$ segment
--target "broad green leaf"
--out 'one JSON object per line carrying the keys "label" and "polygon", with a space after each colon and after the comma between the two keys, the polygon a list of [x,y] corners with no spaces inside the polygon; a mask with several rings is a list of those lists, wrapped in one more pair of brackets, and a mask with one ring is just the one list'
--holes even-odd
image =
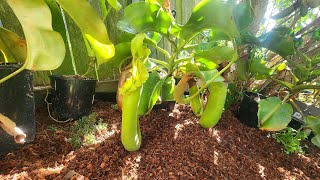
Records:
{"label": "broad green leaf", "polygon": [[300,64],[294,61],[290,60],[288,62],[292,67],[294,75],[300,80],[304,81],[308,76],[309,76],[310,72],[307,68]]}
{"label": "broad green leaf", "polygon": [[219,66],[211,61],[205,59],[199,58],[201,59],[196,59],[196,62],[198,63],[196,63],[200,71],[204,71],[216,69]]}
{"label": "broad green leaf", "polygon": [[190,18],[186,24],[182,28],[179,37],[183,39],[190,39],[196,34],[200,32],[205,29],[218,29],[228,33],[230,36],[235,37],[240,36],[235,23],[233,15],[233,9],[232,5],[220,0],[203,0],[197,4],[193,10]]}
{"label": "broad green leaf", "polygon": [[216,29],[211,29],[209,35],[209,40],[211,41],[226,40],[230,40],[230,37],[226,34],[224,30]]}
{"label": "broad green leaf", "polygon": [[130,33],[124,32],[122,32],[119,36],[117,40],[118,43],[127,42],[131,42],[132,40],[135,36],[135,35]]}
{"label": "broad green leaf", "polygon": [[161,95],[162,101],[172,101],[174,100],[173,91],[174,93],[175,84],[175,80],[173,76],[170,76],[166,78],[164,83],[163,84],[161,91]]}
{"label": "broad green leaf", "polygon": [[320,148],[320,134],[317,135],[311,139],[311,142],[319,148]]}
{"label": "broad green leaf", "polygon": [[273,70],[269,68],[266,67],[266,63],[268,62],[262,59],[258,59],[256,58],[254,59],[249,60],[249,72],[258,80],[266,79],[272,74]]}
{"label": "broad green leaf", "polygon": [[288,28],[284,27],[280,27],[271,31],[266,34],[263,41],[260,45],[279,54],[280,55],[285,58],[289,55],[293,55],[295,51],[294,47],[295,45],[293,38],[290,36],[291,30]]}
{"label": "broad green leaf", "polygon": [[290,104],[282,102],[278,97],[269,97],[271,98],[264,99],[259,101],[258,118],[258,126],[261,130],[274,131],[278,131],[283,129],[287,127],[287,126],[291,120],[291,116],[293,112],[293,110]]}
{"label": "broad green leaf", "polygon": [[59,67],[64,59],[65,53],[65,47],[63,39],[59,33],[53,31],[52,26],[52,18],[51,13],[49,8],[45,2],[41,0],[27,0],[21,1],[11,0],[7,0],[7,2],[19,20],[23,29],[24,33],[27,43],[27,57],[25,62],[26,64],[26,69],[33,70],[53,70]]}
{"label": "broad green leaf", "polygon": [[[97,60],[97,64],[100,65],[108,61],[114,56],[115,50],[114,46],[110,40],[109,41],[107,30],[105,25],[98,15],[95,11],[86,0],[56,0],[62,7],[71,17],[75,22],[78,26],[82,32],[82,33],[87,39],[96,56]],[[75,7],[76,4],[76,9]]]}
{"label": "broad green leaf", "polygon": [[53,30],[57,31],[63,38],[65,43],[67,40],[66,35],[66,31],[64,23],[62,14],[59,6],[55,0],[45,0],[45,1],[50,9],[52,16],[52,24]]}
{"label": "broad green leaf", "polygon": [[316,117],[312,116],[307,116],[306,121],[306,122],[305,126],[309,128],[316,134],[320,135],[320,119]]}
{"label": "broad green leaf", "polygon": [[[219,71],[216,69],[212,69],[214,70],[205,71],[201,71],[203,81],[206,83],[216,75]],[[218,76],[213,82],[224,82],[225,80],[222,76]]]}
{"label": "broad green leaf", "polygon": [[123,19],[122,20],[118,22],[117,26],[122,30],[126,32],[134,34],[143,33],[148,31],[152,31],[160,33],[166,35],[168,35],[169,29],[174,25],[173,22],[174,22],[173,18],[166,13],[160,5],[152,3],[144,2],[135,2],[137,3],[132,3],[132,4],[125,8],[124,13]]}
{"label": "broad green leaf", "polygon": [[312,34],[312,38],[317,41],[319,41],[320,39],[320,28],[316,29]]}
{"label": "broad green leaf", "polygon": [[147,32],[146,34],[148,38],[149,39],[156,45],[157,44],[161,41],[162,37],[159,33],[155,32]]}
{"label": "broad green leaf", "polygon": [[252,23],[254,16],[252,9],[249,2],[245,2],[243,1],[238,4],[234,6],[233,11],[233,16],[238,29],[240,32],[248,30],[251,23]]}
{"label": "broad green leaf", "polygon": [[111,58],[112,59],[108,62],[119,65],[122,64],[123,61],[129,59],[131,57],[132,57],[131,51],[130,47],[131,49],[131,43],[129,42],[122,42],[124,43],[120,43],[115,46],[115,56]]}
{"label": "broad green leaf", "polygon": [[143,87],[140,99],[139,106],[139,115],[144,115],[151,111],[153,107],[156,103],[160,95],[160,91],[163,83],[164,83],[164,79],[161,79],[160,75],[156,71],[152,71],[149,75],[148,79],[146,81],[143,85]]}
{"label": "broad green leaf", "polygon": [[210,48],[212,49],[202,51],[198,53],[195,53],[195,58],[198,59],[203,59],[211,61],[215,63],[215,64],[219,64],[226,61],[230,61],[235,57],[237,56],[237,51],[234,50],[234,48],[232,48],[225,46],[217,46],[213,48]]}
{"label": "broad green leaf", "polygon": [[25,61],[27,56],[27,48],[26,41],[20,37],[15,33],[3,28],[0,28],[0,49],[3,53],[6,60],[6,62],[16,62],[16,63]]}

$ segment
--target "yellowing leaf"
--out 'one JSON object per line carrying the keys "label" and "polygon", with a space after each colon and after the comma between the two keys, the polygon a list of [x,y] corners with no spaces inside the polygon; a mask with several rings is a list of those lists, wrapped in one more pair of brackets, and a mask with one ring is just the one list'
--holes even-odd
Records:
{"label": "yellowing leaf", "polygon": [[24,32],[26,38],[27,44],[27,57],[25,62],[26,64],[26,69],[35,70],[53,70],[59,67],[64,59],[65,53],[65,46],[62,38],[60,34],[52,30],[52,19],[50,10],[46,3],[42,0],[7,0],[8,3],[17,17],[20,22]]}
{"label": "yellowing leaf", "polygon": [[89,42],[91,47],[94,51],[98,61],[98,65],[106,62],[111,59],[114,55],[115,50],[114,46],[110,40],[109,41],[107,30],[105,24],[95,11],[86,0],[56,0],[71,17],[78,26]]}

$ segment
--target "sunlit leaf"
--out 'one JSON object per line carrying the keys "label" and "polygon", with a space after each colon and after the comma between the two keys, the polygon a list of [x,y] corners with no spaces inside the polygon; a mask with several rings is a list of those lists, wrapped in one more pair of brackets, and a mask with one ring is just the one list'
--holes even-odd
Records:
{"label": "sunlit leaf", "polygon": [[[86,0],[56,0],[71,17],[73,19],[87,39],[96,56],[97,60],[97,64],[100,65],[108,61],[114,56],[115,50],[114,46],[110,40],[109,41],[107,30],[105,25],[98,15],[95,11]],[[75,4],[77,5],[75,9]]]}
{"label": "sunlit leaf", "polygon": [[237,56],[237,52],[232,48],[225,46],[217,46],[213,48],[210,48],[212,49],[202,51],[198,53],[195,53],[195,58],[198,59],[205,59],[213,62],[217,64],[219,64],[226,61],[230,61],[235,57]]}
{"label": "sunlit leaf", "polygon": [[128,58],[132,57],[131,50],[131,43],[129,42],[123,42],[125,43],[120,43],[115,46],[115,56],[111,58],[112,59],[108,62],[119,65],[125,60],[130,59]]}
{"label": "sunlit leaf", "polygon": [[240,36],[235,23],[233,15],[233,9],[232,5],[220,0],[203,0],[195,6],[193,10],[190,18],[186,24],[182,28],[180,34],[180,38],[185,39],[190,39],[194,35],[200,32],[205,29],[217,29],[225,31],[233,37]]}
{"label": "sunlit leaf", "polygon": [[135,36],[135,37],[131,42],[131,51],[133,59],[132,60],[132,67],[130,70],[131,75],[125,82],[123,86],[119,89],[120,93],[124,95],[125,94],[131,92],[135,90],[143,84],[148,78],[149,74],[146,67],[145,68],[144,61],[146,60],[150,53],[150,49],[146,48],[143,44],[143,39],[144,41],[145,35],[143,34],[139,34]]}
{"label": "sunlit leaf", "polygon": [[273,70],[269,68],[266,67],[266,61],[262,59],[258,59],[257,58],[253,59],[250,59],[249,62],[249,72],[258,80],[265,79],[269,77],[272,74]]}
{"label": "sunlit leaf", "polygon": [[258,126],[261,130],[274,131],[278,131],[283,129],[287,127],[287,126],[291,120],[291,116],[293,112],[293,110],[290,104],[283,102],[277,97],[269,97],[271,98],[264,99],[259,101],[258,118]]}
{"label": "sunlit leaf", "polygon": [[122,7],[122,5],[116,0],[107,0],[108,2],[115,10],[119,11]]}
{"label": "sunlit leaf", "polygon": [[306,122],[305,126],[309,128],[314,132],[315,132],[315,133],[320,135],[320,119],[316,117],[312,116],[307,116],[306,121]]}
{"label": "sunlit leaf", "polygon": [[124,9],[124,15],[121,21],[119,21],[117,25],[120,29],[129,33],[136,34],[151,31],[157,32],[162,34],[167,35],[170,27],[173,26],[173,18],[166,13],[160,5],[152,3],[144,2],[135,2],[137,3],[133,3]]}
{"label": "sunlit leaf", "polygon": [[27,56],[27,48],[26,41],[20,37],[15,33],[3,28],[0,28],[0,50],[4,53],[6,60],[6,62],[16,62],[16,63],[25,61]]}
{"label": "sunlit leaf", "polygon": [[279,27],[281,28],[276,28],[264,35],[263,41],[260,45],[277,53],[283,57],[287,57],[289,55],[293,55],[295,51],[294,47],[295,45],[293,38],[290,36],[291,30],[291,29],[284,27]]}
{"label": "sunlit leaf", "polygon": [[311,139],[311,142],[315,145],[320,148],[320,134],[317,135]]}
{"label": "sunlit leaf", "polygon": [[23,29],[24,33],[27,43],[27,57],[25,62],[26,64],[26,69],[35,70],[53,70],[59,67],[64,59],[65,53],[65,47],[63,39],[59,33],[53,31],[52,26],[52,18],[50,10],[45,2],[41,0],[27,0],[21,1],[11,0],[7,0],[7,2],[17,17]]}

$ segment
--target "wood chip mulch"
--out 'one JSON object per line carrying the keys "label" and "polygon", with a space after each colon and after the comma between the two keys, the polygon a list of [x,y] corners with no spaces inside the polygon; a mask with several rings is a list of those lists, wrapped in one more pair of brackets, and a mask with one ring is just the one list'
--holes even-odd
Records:
{"label": "wood chip mulch", "polygon": [[[282,146],[273,139],[270,133],[245,126],[238,121],[230,110],[225,112],[216,127],[209,129],[204,129],[199,126],[197,117],[193,115],[188,106],[179,105],[172,111],[154,110],[147,116],[140,118],[140,124],[142,132],[142,146],[138,152],[127,152],[123,147],[120,140],[121,113],[111,108],[112,102],[95,101],[93,110],[109,127],[106,140],[101,143],[75,149],[65,140],[69,133],[59,130],[53,131],[47,128],[51,124],[56,124],[49,118],[45,108],[37,109],[36,117],[37,125],[37,132],[36,139],[31,143],[16,151],[0,157],[0,179],[71,179],[75,177],[81,179],[215,179],[320,179],[320,150],[310,143],[306,142],[309,147],[305,155],[287,155],[282,152]],[[63,129],[69,127],[70,123],[56,125]]]}

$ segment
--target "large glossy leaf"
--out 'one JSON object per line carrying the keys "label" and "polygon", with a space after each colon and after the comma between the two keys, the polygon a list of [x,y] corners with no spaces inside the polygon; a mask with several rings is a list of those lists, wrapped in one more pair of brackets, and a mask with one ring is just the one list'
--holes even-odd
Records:
{"label": "large glossy leaf", "polygon": [[317,135],[311,139],[311,142],[319,148],[320,148],[320,134]]}
{"label": "large glossy leaf", "polygon": [[315,134],[319,134],[320,136],[320,119],[316,117],[312,116],[308,116],[306,119],[306,123],[305,126],[311,129]]}
{"label": "large glossy leaf", "polygon": [[186,24],[182,28],[180,34],[180,38],[185,39],[190,39],[194,35],[200,32],[205,29],[218,29],[228,33],[229,34],[234,37],[240,36],[235,23],[233,15],[233,9],[232,5],[220,0],[203,0],[197,4],[193,10],[190,18]]}
{"label": "large glossy leaf", "polygon": [[26,41],[15,33],[3,28],[0,28],[0,51],[2,51],[6,60],[6,62],[15,62],[17,63],[21,62],[21,63],[25,61],[27,56],[27,48]]}
{"label": "large glossy leaf", "polygon": [[26,68],[32,70],[53,70],[59,67],[64,59],[65,53],[65,46],[62,38],[59,33],[53,31],[52,26],[52,19],[50,10],[47,5],[43,0],[7,0],[8,3],[17,17],[20,22],[24,32],[27,43],[27,49]]}
{"label": "large glossy leaf", "polygon": [[[71,17],[73,19],[87,39],[90,45],[94,52],[97,59],[97,64],[100,65],[108,61],[114,56],[115,50],[114,46],[110,40],[109,41],[107,30],[105,25],[98,15],[95,11],[86,0],[56,0]],[[75,7],[76,4],[76,9]]]}
{"label": "large glossy leaf", "polygon": [[232,60],[235,57],[233,56],[237,56],[237,52],[233,48],[225,46],[217,46],[207,50],[205,50],[198,53],[195,53],[195,58],[198,59],[203,59],[211,61],[215,63],[215,64],[219,64],[223,62]]}
{"label": "large glossy leaf", "polygon": [[169,28],[173,26],[173,18],[166,13],[160,5],[152,3],[144,2],[138,2],[132,4],[125,8],[124,13],[123,19],[122,20],[118,22],[117,26],[122,30],[129,33],[136,34],[149,31],[159,32],[159,33],[167,35],[169,31]]}
{"label": "large glossy leaf", "polygon": [[290,36],[291,30],[291,29],[284,27],[279,27],[269,32],[264,36],[263,41],[260,45],[277,53],[283,57],[287,57],[289,55],[293,55],[295,51],[294,46],[295,46],[294,39]]}
{"label": "large glossy leaf", "polygon": [[282,102],[278,97],[269,97],[271,98],[264,99],[259,101],[258,118],[258,127],[262,130],[274,131],[278,131],[283,129],[287,127],[287,126],[291,120],[291,116],[293,112],[293,110],[290,104]]}
{"label": "large glossy leaf", "polygon": [[271,69],[266,67],[266,63],[268,62],[262,59],[256,58],[254,59],[250,59],[249,62],[249,72],[258,80],[266,79],[272,74],[273,70]]}
{"label": "large glossy leaf", "polygon": [[238,4],[234,6],[233,12],[233,16],[235,20],[235,22],[239,31],[241,32],[246,31],[250,28],[249,27],[253,20],[254,16],[252,9],[249,3],[250,2],[248,2],[243,1]]}
{"label": "large glossy leaf", "polygon": [[67,40],[66,35],[66,31],[64,23],[62,14],[59,6],[55,0],[45,0],[45,1],[50,9],[52,16],[52,24],[53,30],[54,30],[60,33],[60,34],[63,38],[66,43]]}
{"label": "large glossy leaf", "polygon": [[139,106],[139,115],[144,115],[150,112],[157,101],[159,96],[160,96],[160,92],[163,82],[164,84],[165,79],[161,79],[161,78],[158,72],[154,71],[152,71],[149,75],[148,79],[146,81],[143,85],[143,87],[140,99]]}
{"label": "large glossy leaf", "polygon": [[120,43],[115,46],[115,56],[111,58],[111,61],[110,59],[109,63],[113,63],[114,65],[118,65],[122,64],[122,62],[132,57],[131,50],[131,43],[129,42],[122,42],[124,43]]}

